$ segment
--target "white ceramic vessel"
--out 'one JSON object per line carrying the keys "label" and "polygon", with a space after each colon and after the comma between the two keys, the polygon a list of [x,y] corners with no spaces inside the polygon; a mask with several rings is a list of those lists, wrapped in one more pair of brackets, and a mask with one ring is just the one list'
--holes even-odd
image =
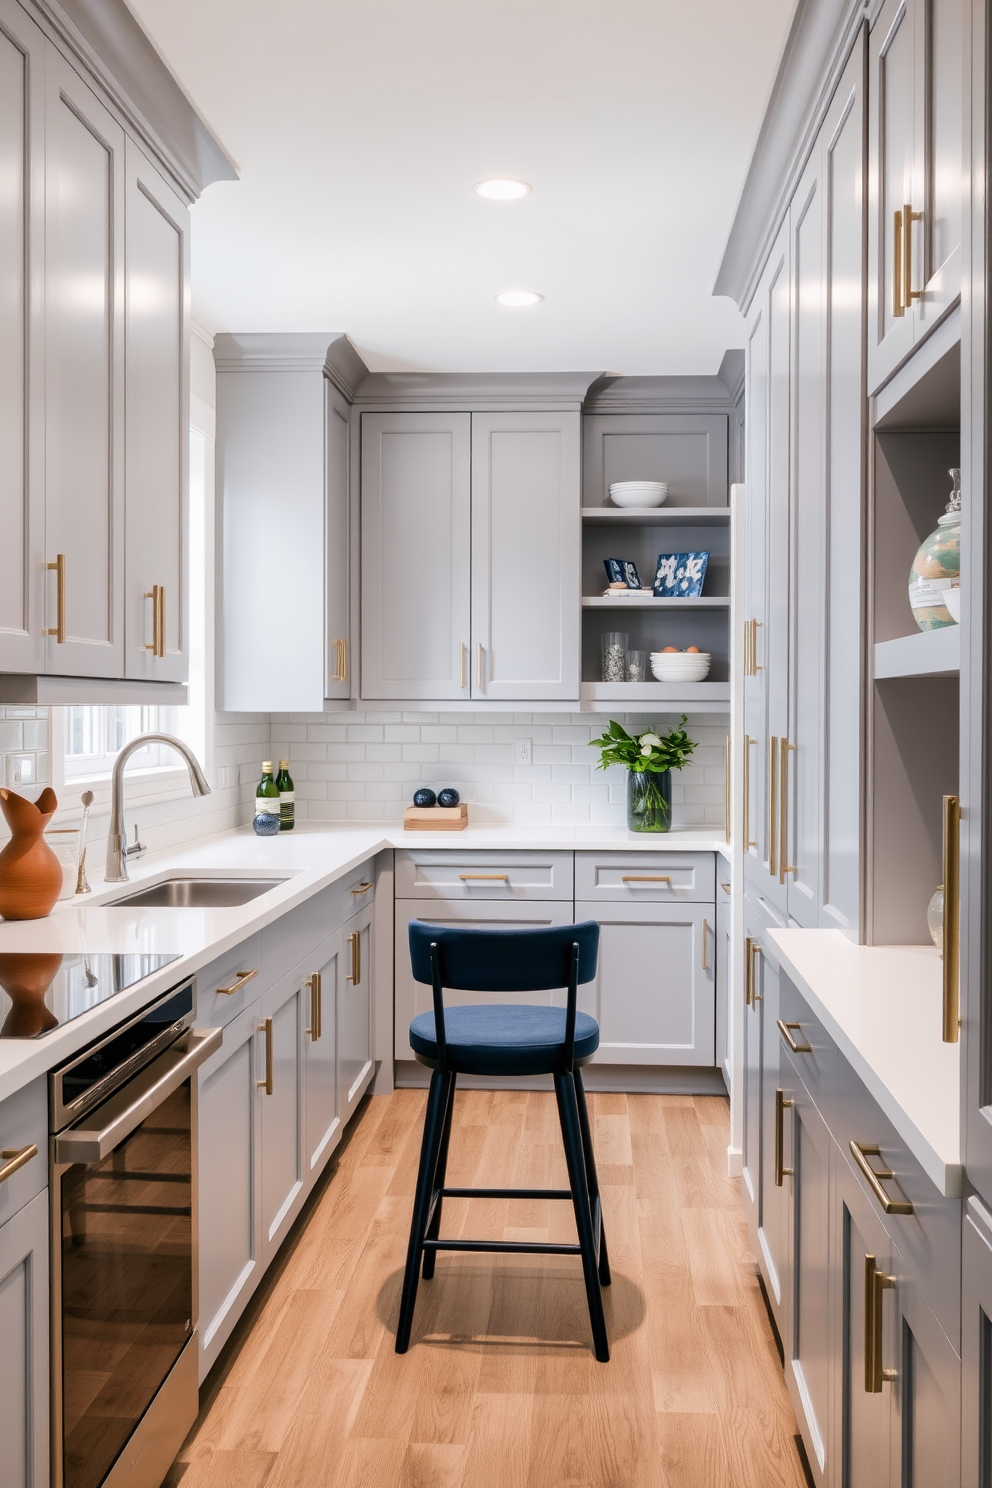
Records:
{"label": "white ceramic vessel", "polygon": [[655,652],[650,654],[651,670],[656,680],[664,682],[696,682],[705,680],[711,667],[711,653],[687,653]]}
{"label": "white ceramic vessel", "polygon": [[610,499],[617,507],[646,509],[659,507],[666,501],[669,494],[669,488],[666,483],[647,481],[613,482],[609,488]]}

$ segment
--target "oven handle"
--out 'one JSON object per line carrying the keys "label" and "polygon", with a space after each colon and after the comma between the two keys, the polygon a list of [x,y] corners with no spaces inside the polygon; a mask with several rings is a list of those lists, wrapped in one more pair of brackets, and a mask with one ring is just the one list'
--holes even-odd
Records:
{"label": "oven handle", "polygon": [[96,1130],[83,1126],[71,1127],[54,1139],[55,1161],[60,1164],[89,1163],[102,1160],[195,1071],[222,1044],[223,1028],[209,1028],[194,1030],[137,1074],[124,1088],[98,1108],[107,1124]]}

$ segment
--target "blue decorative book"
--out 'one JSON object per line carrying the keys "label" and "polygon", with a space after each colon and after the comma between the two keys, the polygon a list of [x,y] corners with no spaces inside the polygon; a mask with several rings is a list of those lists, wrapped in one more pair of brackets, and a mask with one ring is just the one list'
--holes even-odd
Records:
{"label": "blue decorative book", "polygon": [[663,553],[659,555],[653,587],[653,596],[677,598],[701,597],[702,589],[709,556],[708,551],[693,552]]}

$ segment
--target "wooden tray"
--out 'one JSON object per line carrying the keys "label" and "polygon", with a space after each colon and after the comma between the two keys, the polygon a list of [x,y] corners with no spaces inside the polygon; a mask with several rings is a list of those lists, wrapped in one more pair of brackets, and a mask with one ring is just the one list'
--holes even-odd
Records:
{"label": "wooden tray", "polygon": [[407,807],[404,817],[404,831],[458,831],[466,829],[468,825],[467,804],[463,802],[455,807]]}

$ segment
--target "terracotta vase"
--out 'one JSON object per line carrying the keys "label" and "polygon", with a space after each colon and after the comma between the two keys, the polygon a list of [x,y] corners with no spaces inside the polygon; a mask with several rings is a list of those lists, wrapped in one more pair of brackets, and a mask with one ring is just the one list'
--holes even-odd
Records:
{"label": "terracotta vase", "polygon": [[57,799],[53,790],[47,786],[35,804],[5,788],[0,788],[0,807],[13,836],[0,854],[0,916],[9,920],[37,919],[48,915],[56,902],[63,886],[63,871],[58,859],[44,839],[44,830],[57,808]]}
{"label": "terracotta vase", "polygon": [[11,1005],[0,1033],[2,1037],[34,1037],[57,1025],[58,1019],[44,1000],[62,964],[62,955],[57,953],[0,953],[0,986],[10,999]]}

